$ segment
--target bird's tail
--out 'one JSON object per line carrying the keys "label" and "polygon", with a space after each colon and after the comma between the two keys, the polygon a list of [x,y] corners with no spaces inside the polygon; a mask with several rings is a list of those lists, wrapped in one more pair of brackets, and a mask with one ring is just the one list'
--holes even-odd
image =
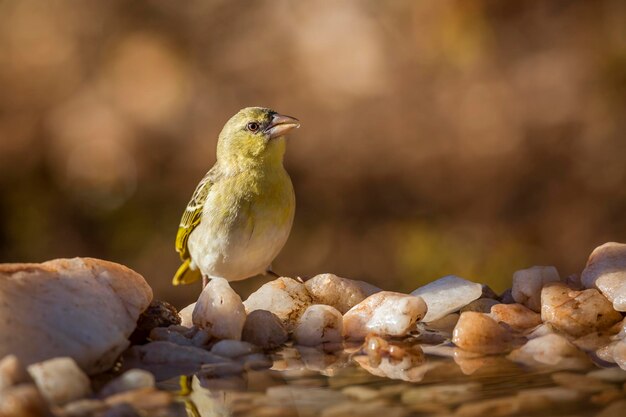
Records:
{"label": "bird's tail", "polygon": [[189,284],[195,282],[201,278],[201,273],[199,269],[192,269],[190,263],[191,265],[191,259],[186,259],[176,272],[172,281],[172,284],[175,286],[183,284]]}

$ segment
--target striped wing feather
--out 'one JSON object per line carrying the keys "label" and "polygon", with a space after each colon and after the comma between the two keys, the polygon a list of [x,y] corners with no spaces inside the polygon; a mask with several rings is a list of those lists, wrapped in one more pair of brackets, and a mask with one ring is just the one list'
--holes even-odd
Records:
{"label": "striped wing feather", "polygon": [[181,260],[185,261],[190,258],[189,251],[187,245],[189,237],[193,230],[200,224],[205,203],[211,187],[215,179],[215,169],[211,169],[200,182],[197,187],[183,214],[178,230],[175,243],[176,251],[180,254]]}

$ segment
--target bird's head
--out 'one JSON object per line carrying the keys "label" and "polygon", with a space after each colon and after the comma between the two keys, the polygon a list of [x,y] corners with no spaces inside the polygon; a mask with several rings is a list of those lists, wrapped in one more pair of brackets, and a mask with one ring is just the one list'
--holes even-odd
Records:
{"label": "bird's head", "polygon": [[281,161],[285,149],[284,136],[291,130],[300,126],[299,121],[293,117],[282,115],[270,109],[258,107],[249,107],[241,110],[226,123],[219,136],[217,154],[218,159],[230,163],[245,163],[276,160]]}

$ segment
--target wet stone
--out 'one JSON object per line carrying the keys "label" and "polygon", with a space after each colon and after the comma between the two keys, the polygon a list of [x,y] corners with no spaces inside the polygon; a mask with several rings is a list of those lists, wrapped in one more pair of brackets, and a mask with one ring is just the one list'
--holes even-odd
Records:
{"label": "wet stone", "polygon": [[151,388],[155,386],[155,378],[151,373],[140,369],[131,369],[111,381],[105,386],[102,389],[99,393],[99,398],[104,398],[122,392],[143,388]]}
{"label": "wet stone", "polygon": [[370,401],[378,398],[381,396],[379,390],[373,388],[369,388],[364,386],[359,386],[357,385],[344,388],[341,392],[347,397],[360,401]]}
{"label": "wet stone", "polygon": [[8,355],[0,360],[0,392],[13,386],[21,383],[30,382],[31,378],[16,356],[14,355]]}
{"label": "wet stone", "polygon": [[308,306],[312,304],[311,296],[304,284],[293,279],[285,277],[281,277],[273,281],[268,282],[259,288],[256,292],[252,293],[244,303],[246,311],[249,315],[252,311],[263,310],[269,311],[277,316],[288,330],[293,330],[298,320]]}
{"label": "wet stone", "polygon": [[245,322],[242,334],[242,340],[249,342],[264,349],[272,349],[280,346],[288,340],[288,333],[281,321],[276,315],[268,311],[262,310],[256,310],[249,313]]}
{"label": "wet stone", "polygon": [[0,416],[15,417],[47,417],[52,415],[46,402],[34,384],[22,384],[6,389],[0,393]]}
{"label": "wet stone", "polygon": [[387,291],[382,291],[369,297],[349,310],[343,317],[343,331],[345,338],[353,340],[361,340],[371,333],[379,335],[394,337],[402,337],[415,328],[415,323],[423,318],[426,313],[427,306],[422,299],[418,297]]}
{"label": "wet stone", "polygon": [[151,341],[165,341],[181,345],[192,346],[192,341],[179,332],[168,328],[162,327],[158,327],[151,330],[148,338]]}
{"label": "wet stone", "polygon": [[521,347],[511,352],[507,357],[512,361],[530,366],[545,365],[554,366],[563,369],[587,369],[591,364],[587,356],[580,350],[563,336],[551,333],[532,339],[527,342]]}
{"label": "wet stone", "polygon": [[559,372],[551,375],[554,382],[563,387],[585,393],[595,393],[614,388],[611,384],[588,376],[569,372]]}
{"label": "wet stone", "polygon": [[540,312],[542,303],[541,298],[541,293],[542,289],[546,284],[560,281],[560,277],[555,267],[551,266],[536,266],[527,269],[516,271],[513,276],[513,284],[511,292],[513,298],[516,302],[524,305],[535,312]]}
{"label": "wet stone", "polygon": [[462,349],[472,352],[484,354],[493,354],[502,353],[510,350],[513,339],[509,331],[508,331],[486,314],[473,312],[463,312],[454,330],[452,340],[455,345]]}
{"label": "wet stone", "polygon": [[179,325],[181,322],[178,312],[174,306],[167,302],[159,300],[153,300],[146,310],[140,315],[137,323],[137,327],[131,335],[130,340],[132,344],[144,343],[152,330],[161,327],[168,327],[172,325]]}
{"label": "wet stone", "polygon": [[185,327],[191,328],[193,325],[193,320],[192,316],[197,302],[193,302],[195,303],[190,304],[179,311],[179,316],[181,320],[180,324]]}
{"label": "wet stone", "polygon": [[311,296],[314,303],[331,306],[338,310],[343,315],[354,306],[373,294],[382,290],[363,281],[352,280],[339,277],[333,274],[320,274],[306,281],[304,285]]}
{"label": "wet stone", "polygon": [[403,392],[401,398],[403,403],[407,404],[411,404],[427,402],[434,402],[449,405],[455,405],[467,402],[477,398],[480,394],[481,384],[477,383],[468,383],[452,385],[440,384],[438,385],[410,388]]}
{"label": "wet stone", "polygon": [[541,324],[542,323],[540,314],[537,313],[520,304],[499,304],[492,306],[490,314],[491,317],[498,322],[504,323],[516,330],[523,330],[533,328]]}
{"label": "wet stone", "polygon": [[31,365],[27,368],[28,372],[35,382],[39,390],[49,403],[57,405],[61,405],[87,396],[91,394],[91,385],[89,379],[77,365],[73,359],[66,357],[60,357]]}
{"label": "wet stone", "polygon": [[615,310],[625,312],[626,310],[626,244],[610,242],[596,248],[590,256],[585,269],[582,274],[581,280],[585,288],[597,288],[612,303]]}
{"label": "wet stone", "polygon": [[67,417],[87,417],[91,416],[108,408],[106,404],[102,400],[94,399],[81,399],[67,404],[63,407],[63,411]]}
{"label": "wet stone", "polygon": [[426,322],[437,320],[450,313],[457,311],[471,302],[482,296],[483,288],[481,284],[473,282],[451,275],[439,279],[423,286],[413,291],[410,295],[422,297],[427,306],[427,312],[423,320]]}
{"label": "wet stone", "polygon": [[222,357],[229,358],[235,358],[259,352],[260,348],[252,344],[244,341],[230,340],[223,340],[216,343],[211,349],[211,353]]}
{"label": "wet stone", "polygon": [[239,296],[230,286],[227,280],[220,278],[213,278],[204,288],[195,306],[192,316],[193,323],[201,329],[205,330],[213,337],[220,339],[225,339],[240,340],[246,316],[245,308]]}
{"label": "wet stone", "polygon": [[615,311],[610,303],[598,290],[592,289],[581,291],[571,290],[566,285],[559,283],[553,283],[544,287],[541,293],[541,317],[544,322],[570,335],[579,337],[592,332],[606,329],[623,319],[621,314]]}
{"label": "wet stone", "polygon": [[492,306],[499,304],[499,301],[489,298],[480,298],[473,301],[461,309],[460,312],[470,311],[484,313],[490,313]]}
{"label": "wet stone", "polygon": [[293,336],[295,343],[306,346],[316,346],[325,343],[337,343],[342,341],[343,318],[340,312],[333,307],[326,305],[315,304],[308,307],[304,313],[300,318],[294,331]]}

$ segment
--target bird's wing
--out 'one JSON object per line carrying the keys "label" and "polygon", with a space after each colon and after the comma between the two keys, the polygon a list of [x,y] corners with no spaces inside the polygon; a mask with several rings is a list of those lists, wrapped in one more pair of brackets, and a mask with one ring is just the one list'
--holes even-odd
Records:
{"label": "bird's wing", "polygon": [[212,184],[215,182],[217,170],[214,168],[210,169],[200,182],[194,192],[184,212],[180,222],[176,238],[175,247],[181,258],[184,261],[190,258],[187,243],[190,235],[195,228],[200,224],[205,203]]}

